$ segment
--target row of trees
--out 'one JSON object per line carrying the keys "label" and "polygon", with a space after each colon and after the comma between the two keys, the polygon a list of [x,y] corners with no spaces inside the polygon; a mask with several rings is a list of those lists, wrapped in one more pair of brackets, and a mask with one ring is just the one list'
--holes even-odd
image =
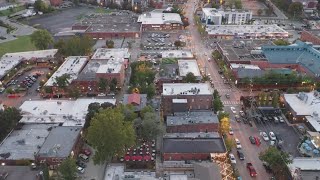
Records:
{"label": "row of trees", "polygon": [[153,66],[151,62],[143,61],[138,61],[140,62],[135,62],[131,63],[131,75],[130,82],[131,86],[130,88],[131,92],[132,90],[137,88],[141,94],[147,94],[148,98],[152,98],[155,94],[155,89],[154,82],[155,76],[156,74],[152,68],[152,66]]}
{"label": "row of trees", "polygon": [[221,100],[221,96],[220,96],[218,91],[215,89],[213,94],[213,98],[212,105],[214,109],[214,112],[217,113],[219,111],[223,111],[224,106]]}
{"label": "row of trees", "polygon": [[148,106],[142,109],[139,117],[134,111],[134,107],[130,105],[122,105],[115,107],[111,104],[107,103],[102,104],[94,103],[89,105],[85,124],[84,128],[86,128],[86,140],[95,150],[95,154],[93,159],[95,164],[100,164],[106,161],[110,161],[117,153],[119,156],[123,155],[125,149],[134,145],[137,139],[151,140],[162,134],[164,131],[163,126],[159,118],[155,113],[152,107]]}
{"label": "row of trees", "polygon": [[16,125],[18,122],[22,117],[19,110],[13,107],[9,107],[4,110],[0,110],[0,125],[1,123],[0,130],[0,140],[1,142]]}
{"label": "row of trees", "polygon": [[36,0],[34,3],[34,10],[37,12],[49,13],[55,10],[53,8],[52,6],[48,6],[44,1],[40,0]]}
{"label": "row of trees", "polygon": [[282,10],[289,13],[293,18],[300,17],[302,15],[303,11],[303,4],[300,2],[296,2],[280,0],[272,0],[275,5]]}
{"label": "row of trees", "polygon": [[259,106],[271,106],[276,108],[279,107],[279,97],[280,97],[278,92],[267,93],[265,92],[261,92],[258,96],[258,102]]}

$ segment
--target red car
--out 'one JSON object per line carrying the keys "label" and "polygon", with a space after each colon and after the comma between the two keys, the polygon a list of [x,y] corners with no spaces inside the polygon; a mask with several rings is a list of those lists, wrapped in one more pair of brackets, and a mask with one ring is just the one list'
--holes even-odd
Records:
{"label": "red car", "polygon": [[247,168],[249,171],[251,177],[253,177],[257,176],[257,173],[252,164],[253,163],[247,163]]}
{"label": "red car", "polygon": [[90,156],[91,154],[91,150],[89,149],[82,149],[82,153],[86,155],[86,156]]}
{"label": "red car", "polygon": [[257,146],[260,146],[261,142],[261,141],[258,137],[254,137],[255,142]]}

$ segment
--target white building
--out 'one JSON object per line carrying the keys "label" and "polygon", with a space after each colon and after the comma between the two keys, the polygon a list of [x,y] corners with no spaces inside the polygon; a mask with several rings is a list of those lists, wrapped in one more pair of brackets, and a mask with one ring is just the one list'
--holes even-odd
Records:
{"label": "white building", "polygon": [[252,18],[252,12],[247,10],[234,10],[236,9],[228,10],[218,10],[214,8],[203,8],[202,11],[202,15],[201,20],[206,24],[214,25],[229,24],[244,24],[249,22]]}
{"label": "white building", "polygon": [[168,50],[166,51],[162,51],[161,56],[162,54],[162,58],[171,58],[186,59],[193,59],[194,57],[193,53],[189,50]]}
{"label": "white building", "polygon": [[288,167],[291,173],[293,178],[296,179],[311,180],[315,180],[319,178],[320,176],[320,158],[299,157],[298,157],[297,157],[293,159],[291,164],[288,164]]}
{"label": "white building", "polygon": [[48,80],[45,84],[44,86],[55,86],[56,80],[56,78],[66,74],[70,76],[70,77],[68,80],[69,84],[75,79],[76,79],[78,75],[84,67],[86,65],[88,58],[87,56],[69,56],[64,62],[58,69]]}
{"label": "white building", "polygon": [[185,77],[189,72],[193,73],[197,80],[201,80],[202,77],[199,69],[198,64],[196,60],[178,60],[179,72],[180,77]]}

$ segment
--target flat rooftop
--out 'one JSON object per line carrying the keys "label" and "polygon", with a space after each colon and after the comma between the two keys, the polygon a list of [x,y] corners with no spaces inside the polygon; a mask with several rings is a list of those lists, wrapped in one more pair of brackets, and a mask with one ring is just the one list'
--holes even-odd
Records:
{"label": "flat rooftop", "polygon": [[23,52],[11,53],[7,53],[2,56],[0,60],[0,78],[7,74],[12,68],[16,67],[19,63],[23,61],[32,59],[36,58],[53,58],[57,52],[59,50],[55,49],[51,49],[49,50],[31,51]]}
{"label": "flat rooftop", "polygon": [[124,64],[124,61],[113,59],[110,59],[106,64],[98,66],[100,67],[98,68],[96,73],[120,73],[121,70]]}
{"label": "flat rooftop", "polygon": [[169,95],[211,95],[213,92],[213,90],[211,86],[207,83],[164,83],[163,86],[163,91],[162,95],[166,96]]}
{"label": "flat rooftop", "polygon": [[260,70],[259,66],[255,65],[247,64],[239,64],[231,63],[230,66],[231,69],[249,69],[256,70]]}
{"label": "flat rooftop", "polygon": [[138,18],[138,22],[143,24],[152,24],[159,25],[171,23],[183,24],[181,18],[179,14],[175,13],[171,13],[153,12],[147,12],[149,13],[144,13],[139,16]]}
{"label": "flat rooftop", "polygon": [[94,54],[91,59],[94,60],[108,60],[113,59],[121,61],[121,60],[124,61],[124,59],[128,59],[130,58],[130,54],[127,48],[114,48],[110,49],[106,48],[98,48]]}
{"label": "flat rooftop", "polygon": [[184,77],[190,72],[194,74],[194,76],[198,77],[202,77],[201,76],[199,69],[198,64],[196,60],[178,60],[179,72],[180,76],[183,77]]}
{"label": "flat rooftop", "polygon": [[0,145],[0,159],[15,160],[21,160],[23,159],[34,160],[34,154],[37,153],[49,134],[50,131],[48,129],[53,127],[55,125],[51,124],[26,124],[21,127],[21,129],[13,130],[6,139],[4,139]]}
{"label": "flat rooftop", "polygon": [[115,164],[111,163],[109,164],[108,164],[105,172],[105,176],[104,180],[112,180],[127,179],[131,179],[150,180],[158,180],[158,178],[156,178],[155,172],[150,172],[152,171],[146,172],[135,171],[133,172],[126,172],[125,169],[125,165],[123,164]]}
{"label": "flat rooftop", "polygon": [[293,159],[291,164],[288,165],[290,169],[296,170],[294,169],[296,168],[300,168],[301,170],[310,171],[317,170],[315,171],[320,171],[320,158],[312,158],[308,157],[308,158],[301,157],[297,157]]}
{"label": "flat rooftop", "polygon": [[207,25],[206,30],[207,31],[209,35],[226,35],[231,36],[235,35],[240,36],[246,35],[247,36],[259,36],[263,35],[264,36],[268,36],[273,37],[276,33],[277,35],[281,35],[284,37],[288,37],[289,33],[275,24],[271,25]]}
{"label": "flat rooftop", "polygon": [[55,157],[64,158],[69,156],[73,148],[73,147],[77,140],[80,135],[80,134],[82,127],[80,126],[74,126],[70,127],[66,126],[56,126],[51,129],[51,130],[49,134],[44,143],[37,154],[41,157]]}
{"label": "flat rooftop", "polygon": [[251,13],[251,11],[247,10],[238,9],[226,10],[222,10],[218,9],[218,10],[215,8],[202,8],[202,12],[208,16],[218,16],[216,15],[220,16],[219,15],[221,16],[226,13]]}
{"label": "flat rooftop", "polygon": [[220,136],[218,132],[211,132],[207,133],[201,132],[194,132],[192,133],[167,133],[162,137],[165,138],[192,138],[190,139],[195,138],[219,138]]}
{"label": "flat rooftop", "polygon": [[86,32],[90,33],[99,32],[106,32],[110,33],[115,32],[119,33],[134,32],[140,32],[140,27],[141,25],[137,23],[131,23],[133,22],[126,24],[116,23],[111,25],[107,24],[103,25],[104,24],[96,24],[92,25],[88,28],[87,28]]}
{"label": "flat rooftop", "polygon": [[189,112],[183,112],[173,113],[176,115],[172,116],[167,116],[167,126],[171,126],[188,125],[204,124],[213,123],[219,123],[218,117],[211,111],[193,111]]}
{"label": "flat rooftop", "polygon": [[56,82],[56,78],[66,74],[70,75],[70,77],[68,80],[70,84],[74,79],[76,79],[78,75],[81,71],[87,62],[89,57],[85,56],[69,56],[64,62],[54,73],[48,80],[45,84],[44,86],[54,86]]}
{"label": "flat rooftop", "polygon": [[170,50],[166,51],[162,51],[162,58],[177,58],[181,59],[186,58],[194,58],[194,57],[191,51],[189,50]]}
{"label": "flat rooftop", "polygon": [[23,118],[19,121],[22,123],[60,123],[64,126],[83,126],[85,122],[85,118],[89,104],[96,102],[101,104],[107,102],[115,105],[116,101],[115,99],[94,99],[80,98],[76,100],[45,100],[25,101],[20,107]]}
{"label": "flat rooftop", "polygon": [[[294,112],[295,111],[297,115],[311,116],[313,115],[320,114],[320,96],[318,92],[314,92],[306,93],[302,92],[298,94],[284,94],[284,98],[286,102],[291,108]],[[316,97],[315,95],[316,93]]]}
{"label": "flat rooftop", "polygon": [[263,53],[262,54],[261,46],[271,44],[273,45],[272,41],[266,40],[250,40],[242,39],[240,40],[228,40],[220,41],[217,43],[218,45],[222,50],[224,56],[226,56],[228,61],[250,61],[265,60],[266,62],[266,59]]}
{"label": "flat rooftop", "polygon": [[164,138],[163,141],[163,153],[224,153],[226,152],[226,148],[223,140],[219,137],[220,138]]}
{"label": "flat rooftop", "polygon": [[90,60],[83,69],[77,77],[77,79],[75,80],[82,81],[95,81],[96,79],[96,74],[100,66],[106,65],[109,62],[106,60]]}
{"label": "flat rooftop", "polygon": [[6,180],[16,180],[20,179],[27,180],[34,180],[36,176],[39,172],[37,171],[31,170],[29,166],[3,166],[2,169],[2,171],[8,172],[8,178],[7,176]]}

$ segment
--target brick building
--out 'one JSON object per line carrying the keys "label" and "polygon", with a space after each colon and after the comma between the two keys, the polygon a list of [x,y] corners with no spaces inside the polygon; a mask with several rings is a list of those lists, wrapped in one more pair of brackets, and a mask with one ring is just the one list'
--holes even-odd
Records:
{"label": "brick building", "polygon": [[81,137],[81,131],[82,127],[78,126],[56,126],[51,129],[51,130],[43,145],[41,147],[38,153],[35,155],[37,164],[38,163],[46,163],[49,167],[51,169],[56,169],[62,161],[69,157],[77,157],[80,151],[83,144]]}
{"label": "brick building", "polygon": [[217,115],[216,115],[211,111],[192,111],[188,112],[175,112],[173,116],[167,116],[166,119],[167,126],[166,129],[167,133],[179,133],[206,132],[204,133],[211,132],[218,132],[219,128],[219,123]]}
{"label": "brick building", "polygon": [[314,44],[315,45],[320,45],[320,36],[319,38],[320,31],[318,30],[314,31],[314,30],[307,31],[305,30],[301,32],[301,36],[300,39],[301,41],[310,42]]}
{"label": "brick building", "polygon": [[175,30],[179,30],[183,29],[183,24],[180,15],[176,13],[171,13],[153,12],[147,12],[149,13],[145,13],[139,16],[138,21],[140,24],[141,22],[141,30],[144,31],[162,30],[166,31]]}
{"label": "brick building", "polygon": [[212,109],[213,91],[210,84],[204,83],[163,83],[162,102],[162,106],[164,115],[171,115],[175,112],[185,112],[191,110],[208,110]]}
{"label": "brick building", "polygon": [[226,148],[223,140],[218,133],[174,133],[172,134],[166,134],[163,139],[162,153],[163,161],[173,161],[196,160],[210,160],[212,155],[212,154],[221,155],[226,153]]}

